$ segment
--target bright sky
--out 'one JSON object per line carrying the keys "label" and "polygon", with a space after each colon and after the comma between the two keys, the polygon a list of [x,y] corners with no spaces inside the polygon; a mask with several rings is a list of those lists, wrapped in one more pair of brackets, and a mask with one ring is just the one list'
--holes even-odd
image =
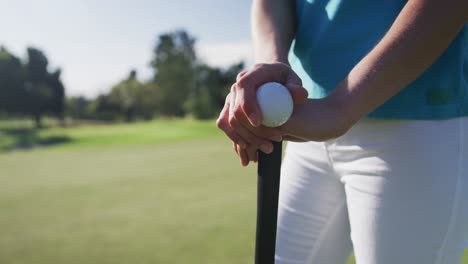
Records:
{"label": "bright sky", "polygon": [[66,93],[70,96],[82,95],[92,97],[109,90],[112,84],[126,77],[131,68],[137,69],[140,79],[149,79],[152,71],[148,66],[152,56],[152,50],[159,34],[176,29],[183,28],[197,38],[197,50],[200,57],[211,65],[223,66],[243,60],[251,64],[252,56],[249,28],[249,15],[250,1],[194,0],[0,0],[0,44],[24,59],[27,46],[34,46],[44,51],[49,58],[51,69],[61,67],[63,71],[62,79],[66,87]]}

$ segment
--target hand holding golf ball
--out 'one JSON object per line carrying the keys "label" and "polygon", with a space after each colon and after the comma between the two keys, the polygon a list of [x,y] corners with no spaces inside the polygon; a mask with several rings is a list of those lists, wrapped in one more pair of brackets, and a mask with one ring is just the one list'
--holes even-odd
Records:
{"label": "hand holding golf ball", "polygon": [[275,82],[269,82],[264,84],[259,87],[256,93],[257,98],[257,102],[261,111],[262,115],[262,125],[269,127],[277,127],[282,125],[287,122],[291,115],[293,111],[293,99],[289,91],[286,87],[279,83]]}
{"label": "hand holding golf ball", "polygon": [[278,62],[276,63],[260,63],[240,73],[226,98],[225,104],[216,122],[217,126],[232,140],[235,151],[240,156],[242,165],[247,165],[251,161],[255,161],[258,148],[264,153],[269,153],[273,150],[273,145],[271,141],[277,141],[283,138],[283,130],[285,122],[287,122],[291,115],[293,110],[293,106],[305,103],[307,100],[307,92],[302,86],[302,82],[295,72],[286,64]]}

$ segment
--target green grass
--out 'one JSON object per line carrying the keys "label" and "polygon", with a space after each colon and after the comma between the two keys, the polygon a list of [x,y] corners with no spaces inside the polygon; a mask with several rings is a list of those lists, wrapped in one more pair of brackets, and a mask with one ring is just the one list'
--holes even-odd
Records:
{"label": "green grass", "polygon": [[[0,264],[60,263],[142,263],[168,264],[173,263],[220,263],[227,264],[252,263],[254,246],[255,224],[256,177],[254,167],[240,168],[228,142],[214,127],[213,122],[200,122],[176,120],[124,125],[103,125],[85,126],[67,129],[57,128],[36,131],[34,137],[29,138],[31,145],[35,145],[50,137],[63,137],[69,140],[26,151],[18,150],[0,152]],[[19,138],[7,133],[14,145]],[[11,127],[0,124],[0,131]],[[15,128],[22,127],[24,123],[17,123]],[[463,263],[468,264],[468,253]]]}
{"label": "green grass", "polygon": [[115,146],[110,149],[41,150],[29,152],[17,152],[0,155],[1,178],[0,199],[1,216],[0,221],[0,263],[206,263],[249,263],[252,258],[255,212],[255,188],[256,178],[253,168],[245,170],[239,168],[227,141],[221,138],[165,143],[150,146]]}
{"label": "green grass", "polygon": [[14,148],[28,148],[45,145],[56,145],[55,147],[65,148],[89,146],[90,147],[141,144],[152,144],[164,142],[166,143],[171,142],[189,139],[201,139],[216,136],[222,136],[221,132],[214,128],[214,121],[170,120],[125,124],[106,124],[86,125],[64,128],[56,126],[46,129],[32,129],[32,123],[26,120],[21,121],[6,121],[0,122],[0,150],[8,150]]}

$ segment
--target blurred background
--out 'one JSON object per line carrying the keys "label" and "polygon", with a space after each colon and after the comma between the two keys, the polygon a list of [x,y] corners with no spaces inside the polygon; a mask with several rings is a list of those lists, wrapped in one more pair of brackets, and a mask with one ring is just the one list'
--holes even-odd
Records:
{"label": "blurred background", "polygon": [[224,98],[239,71],[252,62],[249,29],[249,2],[162,0],[122,0],[118,1],[64,0],[0,0],[1,11],[0,20],[0,264],[25,263],[251,263],[253,256],[255,225],[256,177],[255,168],[241,169],[228,141],[215,126],[215,120],[224,102]]}
{"label": "blurred background", "polygon": [[99,1],[85,0],[0,0],[1,11],[0,20],[0,263],[253,263],[256,203],[256,167],[241,168],[229,142],[215,126],[215,119],[238,72],[252,64],[252,52],[249,29],[249,1],[187,0],[103,0]]}

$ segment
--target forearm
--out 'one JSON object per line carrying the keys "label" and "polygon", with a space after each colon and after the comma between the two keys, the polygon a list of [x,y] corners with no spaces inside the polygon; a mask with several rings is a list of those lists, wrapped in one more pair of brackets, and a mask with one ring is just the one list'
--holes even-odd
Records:
{"label": "forearm", "polygon": [[343,80],[328,98],[336,106],[341,107],[349,122],[353,123],[385,102],[418,77],[441,55],[463,26],[467,18],[468,7],[465,0],[452,1],[432,0],[414,0],[408,2],[384,37],[375,48],[354,67],[347,77]]}
{"label": "forearm", "polygon": [[288,53],[295,34],[295,10],[294,1],[253,0],[252,4],[251,19],[251,24],[253,43],[256,63],[264,63],[279,62],[288,63]]}

